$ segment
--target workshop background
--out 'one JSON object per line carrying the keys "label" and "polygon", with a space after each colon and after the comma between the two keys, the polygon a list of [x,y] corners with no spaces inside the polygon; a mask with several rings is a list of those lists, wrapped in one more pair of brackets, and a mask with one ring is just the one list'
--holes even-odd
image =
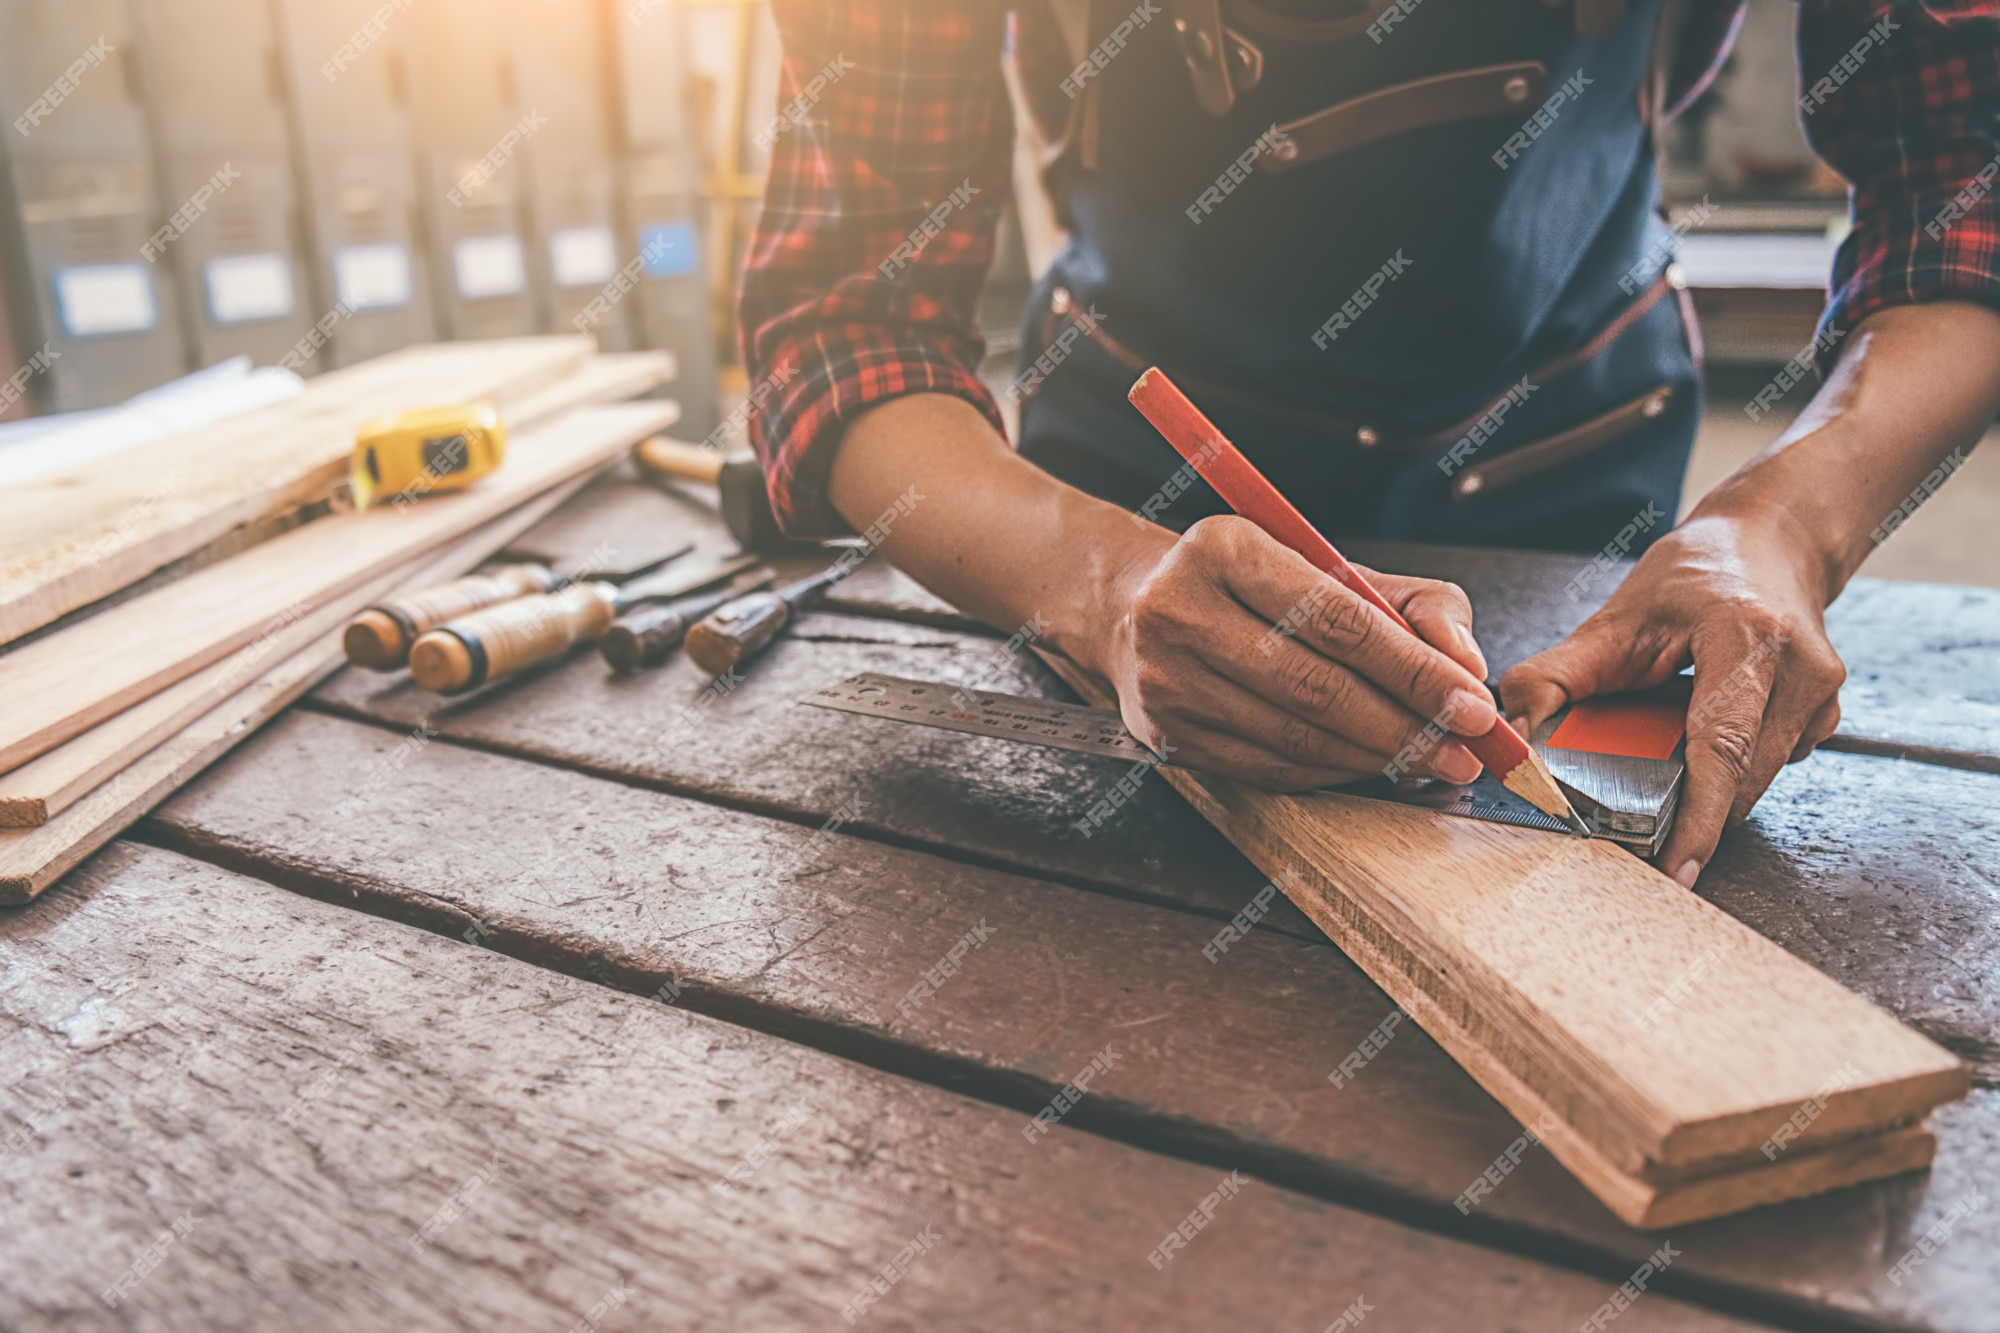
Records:
{"label": "workshop background", "polygon": [[[630,268],[638,296],[586,321],[604,350],[665,349],[675,354],[680,436],[702,439],[745,392],[731,311],[736,274],[759,207],[767,161],[756,134],[777,108],[778,33],[759,0],[0,0],[0,106],[13,131],[0,136],[0,426],[0,485],[43,467],[59,431],[87,450],[108,431],[199,425],[298,391],[287,364],[306,376],[420,342],[570,331],[590,300]],[[1778,411],[1751,421],[1742,405],[1811,339],[1832,252],[1846,226],[1844,184],[1813,157],[1798,126],[1791,0],[1752,0],[1739,43],[1716,85],[1670,129],[1667,204],[1687,227],[1679,263],[1701,314],[1709,363],[1709,407],[1690,467],[1688,504],[1775,437],[1810,394],[1789,393]],[[2000,461],[1985,449],[1866,566],[1872,576],[2000,585],[2000,547],[1970,539],[2000,498]],[[1012,377],[1019,310],[1047,222],[1032,199],[1009,215],[984,305],[991,381]]]}

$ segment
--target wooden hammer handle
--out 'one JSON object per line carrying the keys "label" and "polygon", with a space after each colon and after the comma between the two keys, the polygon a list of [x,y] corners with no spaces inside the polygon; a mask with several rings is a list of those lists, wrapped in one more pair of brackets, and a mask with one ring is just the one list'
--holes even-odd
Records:
{"label": "wooden hammer handle", "polygon": [[410,595],[394,598],[362,611],[346,629],[342,642],[348,659],[352,664],[379,670],[393,670],[405,664],[411,645],[423,634],[451,620],[515,598],[548,591],[558,580],[554,572],[542,564],[517,564],[460,579]]}
{"label": "wooden hammer handle", "polygon": [[636,461],[648,470],[670,477],[713,485],[717,483],[725,461],[724,452],[720,449],[674,440],[664,436],[657,436],[638,445],[634,454]]}
{"label": "wooden hammer handle", "polygon": [[411,673],[424,687],[448,693],[469,689],[563,655],[575,644],[597,640],[615,619],[615,589],[605,584],[583,581],[551,594],[515,599],[454,620],[420,638],[410,652]]}

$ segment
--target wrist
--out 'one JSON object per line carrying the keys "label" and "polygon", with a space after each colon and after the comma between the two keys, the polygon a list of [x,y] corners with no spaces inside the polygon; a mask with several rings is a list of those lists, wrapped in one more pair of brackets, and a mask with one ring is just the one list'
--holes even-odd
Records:
{"label": "wrist", "polygon": [[1154,523],[1137,521],[1127,512],[1092,500],[1101,521],[1089,541],[1083,586],[1084,612],[1050,634],[1051,643],[1061,654],[1107,681],[1117,681],[1119,662],[1129,659],[1133,633],[1131,609],[1138,594],[1179,539],[1175,533]]}
{"label": "wrist", "polygon": [[1837,595],[1853,571],[1842,542],[1828,531],[1820,516],[1799,513],[1781,494],[1770,495],[1751,478],[1719,488],[1701,501],[1679,527],[1691,535],[1711,526],[1728,530],[1727,549],[1753,556],[1760,567],[1783,569],[1789,581],[1816,610],[1823,610]]}

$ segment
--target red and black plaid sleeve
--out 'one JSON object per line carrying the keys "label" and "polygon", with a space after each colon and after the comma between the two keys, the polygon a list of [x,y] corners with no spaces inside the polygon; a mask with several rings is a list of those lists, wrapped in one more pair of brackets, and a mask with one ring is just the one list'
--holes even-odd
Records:
{"label": "red and black plaid sleeve", "polygon": [[2000,170],[2000,0],[1902,0],[1894,4],[1858,0],[1807,0],[1800,6],[1801,109],[1808,139],[1817,152],[1849,182],[1853,227],[1836,255],[1829,304],[1822,318],[1821,369],[1831,369],[1847,333],[1868,316],[1890,306],[1948,299],[1976,301],[2000,309],[2000,212],[1993,193]]}
{"label": "red and black plaid sleeve", "polygon": [[[942,392],[972,401],[1001,429],[997,407],[974,373],[985,349],[976,327],[976,303],[994,250],[994,231],[1011,189],[1012,116],[1001,65],[1006,5],[989,0],[777,0],[772,7],[784,41],[780,131],[775,139],[762,216],[750,246],[739,301],[745,360],[758,408],[748,421],[780,524],[795,537],[839,535],[851,530],[827,499],[831,459],[847,423],[868,406],[910,392]],[[811,105],[805,104],[815,79],[823,80]]]}

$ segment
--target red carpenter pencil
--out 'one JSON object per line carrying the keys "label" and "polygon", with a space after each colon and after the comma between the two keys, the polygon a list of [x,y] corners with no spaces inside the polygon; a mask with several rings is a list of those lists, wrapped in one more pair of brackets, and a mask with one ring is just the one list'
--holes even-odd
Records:
{"label": "red carpenter pencil", "polygon": [[[1157,366],[1142,374],[1128,394],[1129,400],[1235,512],[1373,605],[1406,633],[1416,632],[1351,563],[1287,500]],[[1538,757],[1503,716],[1486,735],[1458,739],[1509,788],[1573,829],[1586,828]]]}

